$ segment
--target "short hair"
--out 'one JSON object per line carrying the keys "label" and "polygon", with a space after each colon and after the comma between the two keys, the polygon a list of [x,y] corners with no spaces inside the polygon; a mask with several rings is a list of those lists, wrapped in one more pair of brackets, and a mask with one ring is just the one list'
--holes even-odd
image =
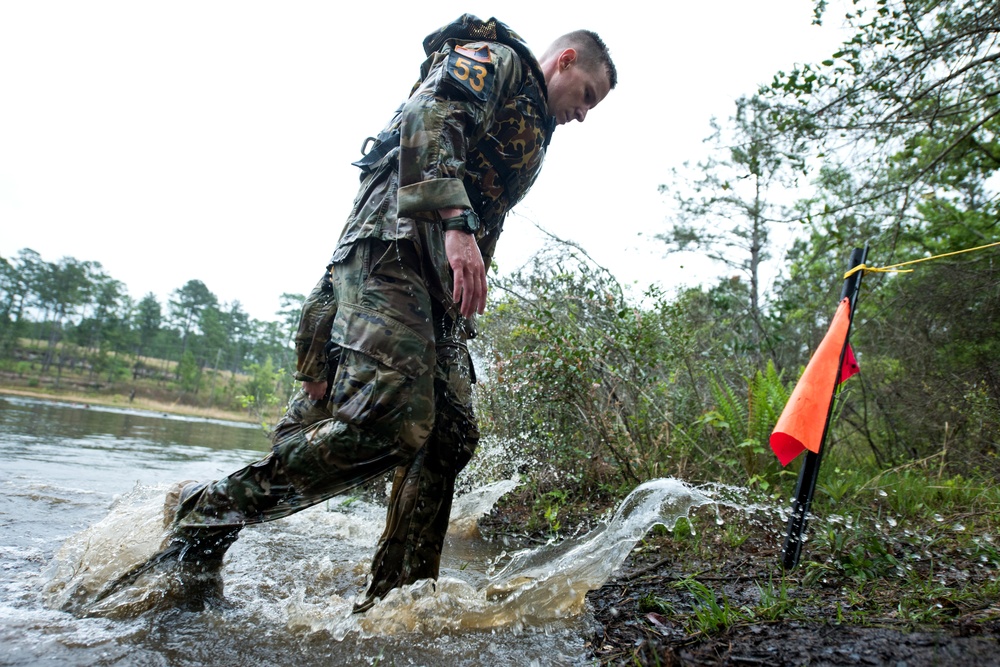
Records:
{"label": "short hair", "polygon": [[543,60],[568,48],[576,49],[580,65],[589,70],[593,70],[600,66],[603,66],[612,90],[617,85],[617,72],[606,44],[596,32],[584,29],[580,29],[563,35],[555,40],[548,48],[543,55]]}

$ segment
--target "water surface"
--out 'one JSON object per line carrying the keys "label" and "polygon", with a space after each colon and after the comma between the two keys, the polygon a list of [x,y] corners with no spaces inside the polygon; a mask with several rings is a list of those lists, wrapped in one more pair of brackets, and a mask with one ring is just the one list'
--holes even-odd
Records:
{"label": "water surface", "polygon": [[[507,664],[574,665],[587,663],[586,639],[591,622],[585,601],[586,591],[601,585],[653,523],[668,523],[709,499],[677,480],[656,480],[637,489],[608,524],[585,537],[534,550],[507,554],[505,544],[486,542],[475,529],[475,519],[517,483],[508,479],[477,488],[457,500],[439,582],[421,582],[394,592],[364,615],[350,614],[354,598],[365,589],[369,562],[384,519],[384,507],[355,498],[338,498],[280,521],[248,528],[227,556],[224,572],[226,601],[198,611],[162,605],[146,608],[113,601],[88,616],[62,611],[57,593],[104,566],[111,568],[130,557],[128,548],[155,548],[160,538],[162,496],[177,479],[216,479],[260,457],[268,446],[263,432],[256,426],[0,395],[0,458],[6,466],[0,497],[0,645],[0,665],[148,665],[369,664],[456,665]],[[140,582],[129,594],[154,596],[164,582]]]}

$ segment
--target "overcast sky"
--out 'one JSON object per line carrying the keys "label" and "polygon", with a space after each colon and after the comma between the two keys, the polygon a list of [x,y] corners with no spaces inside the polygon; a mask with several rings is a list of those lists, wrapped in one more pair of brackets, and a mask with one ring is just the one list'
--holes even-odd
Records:
{"label": "overcast sky", "polygon": [[598,3],[487,2],[376,2],[368,3],[213,1],[28,1],[0,3],[0,256],[9,257],[27,246],[53,262],[64,256],[97,261],[137,299],[152,291],[163,302],[189,279],[201,279],[223,303],[238,300],[252,317],[272,320],[282,292],[307,293],[323,270],[351,206],[359,177],[353,166],[364,137],[376,134],[411,88],[423,58],[422,37],[466,11],[506,21],[539,53],[559,34],[582,27],[598,31],[609,45],[620,74],[619,86],[586,120],[556,130],[542,176],[507,221],[496,259],[502,270],[522,264],[542,242],[532,222],[579,244],[626,283],[676,285],[710,279],[719,271],[690,260],[665,259],[650,235],[663,230],[669,202],[657,189],[675,166],[704,157],[710,117],[728,118],[739,95],[752,93],[778,70],[827,58],[844,36],[835,27],[811,27],[811,0],[720,0]]}

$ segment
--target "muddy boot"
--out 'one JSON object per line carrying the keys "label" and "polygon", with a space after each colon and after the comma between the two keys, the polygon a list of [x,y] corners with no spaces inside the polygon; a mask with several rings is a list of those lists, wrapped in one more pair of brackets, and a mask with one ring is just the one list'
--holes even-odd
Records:
{"label": "muddy boot", "polygon": [[164,503],[163,512],[163,525],[165,530],[171,529],[177,518],[177,512],[182,502],[183,502],[206,486],[206,483],[200,483],[195,480],[186,480],[175,484],[168,490]]}
{"label": "muddy boot", "polygon": [[225,554],[236,539],[239,531],[231,530],[199,531],[197,535],[175,533],[169,543],[152,559],[151,568],[170,573],[177,586],[174,595],[179,605],[191,609],[202,609],[207,602],[216,605],[224,602],[224,583],[221,571]]}
{"label": "muddy boot", "polygon": [[203,491],[210,483],[187,480],[173,485],[166,495],[163,513],[164,528],[169,531],[156,558],[174,560],[207,571],[218,571],[222,566],[222,560],[227,550],[235,541],[239,532],[239,528],[204,528],[178,527],[177,522],[185,517],[192,509],[183,507],[187,501]]}
{"label": "muddy boot", "polygon": [[202,491],[209,483],[186,480],[175,484],[167,493],[164,504],[164,528],[170,532],[161,547],[160,556],[185,564],[185,570],[190,570],[194,574],[218,573],[222,566],[222,560],[227,550],[235,540],[236,531],[224,529],[217,530],[203,529],[175,529],[178,515],[185,501]]}
{"label": "muddy boot", "polygon": [[97,596],[95,603],[132,586],[142,577],[167,575],[171,583],[170,597],[181,603],[191,602],[195,606],[203,605],[204,601],[211,599],[222,599],[223,585],[221,570],[225,553],[238,537],[239,529],[175,528],[181,506],[187,500],[203,490],[208,484],[191,481],[176,483],[168,492],[164,503],[163,514],[164,527],[168,532],[158,552],[142,563],[108,584]]}
{"label": "muddy boot", "polygon": [[143,563],[106,585],[94,598],[91,608],[100,612],[102,604],[107,599],[116,600],[112,605],[131,604],[130,599],[148,598],[152,590],[159,591],[158,596],[162,604],[194,611],[204,609],[206,605],[218,606],[225,605],[223,579],[221,575],[222,555],[235,538],[227,539],[225,535],[194,543],[181,539],[172,539],[166,546]]}
{"label": "muddy boot", "polygon": [[368,588],[364,594],[364,599],[354,604],[352,613],[363,613],[369,610],[392,590],[402,585],[400,580],[397,576],[392,583],[382,580],[378,582],[372,581]]}

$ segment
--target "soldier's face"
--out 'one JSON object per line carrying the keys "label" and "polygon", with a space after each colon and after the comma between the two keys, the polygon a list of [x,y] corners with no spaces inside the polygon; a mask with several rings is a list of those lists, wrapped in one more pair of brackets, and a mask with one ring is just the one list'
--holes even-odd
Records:
{"label": "soldier's face", "polygon": [[556,70],[547,82],[549,109],[559,125],[575,120],[583,123],[589,111],[604,99],[610,90],[610,84],[606,73],[601,66],[593,71],[587,70],[578,63],[575,50],[571,48],[560,53]]}

